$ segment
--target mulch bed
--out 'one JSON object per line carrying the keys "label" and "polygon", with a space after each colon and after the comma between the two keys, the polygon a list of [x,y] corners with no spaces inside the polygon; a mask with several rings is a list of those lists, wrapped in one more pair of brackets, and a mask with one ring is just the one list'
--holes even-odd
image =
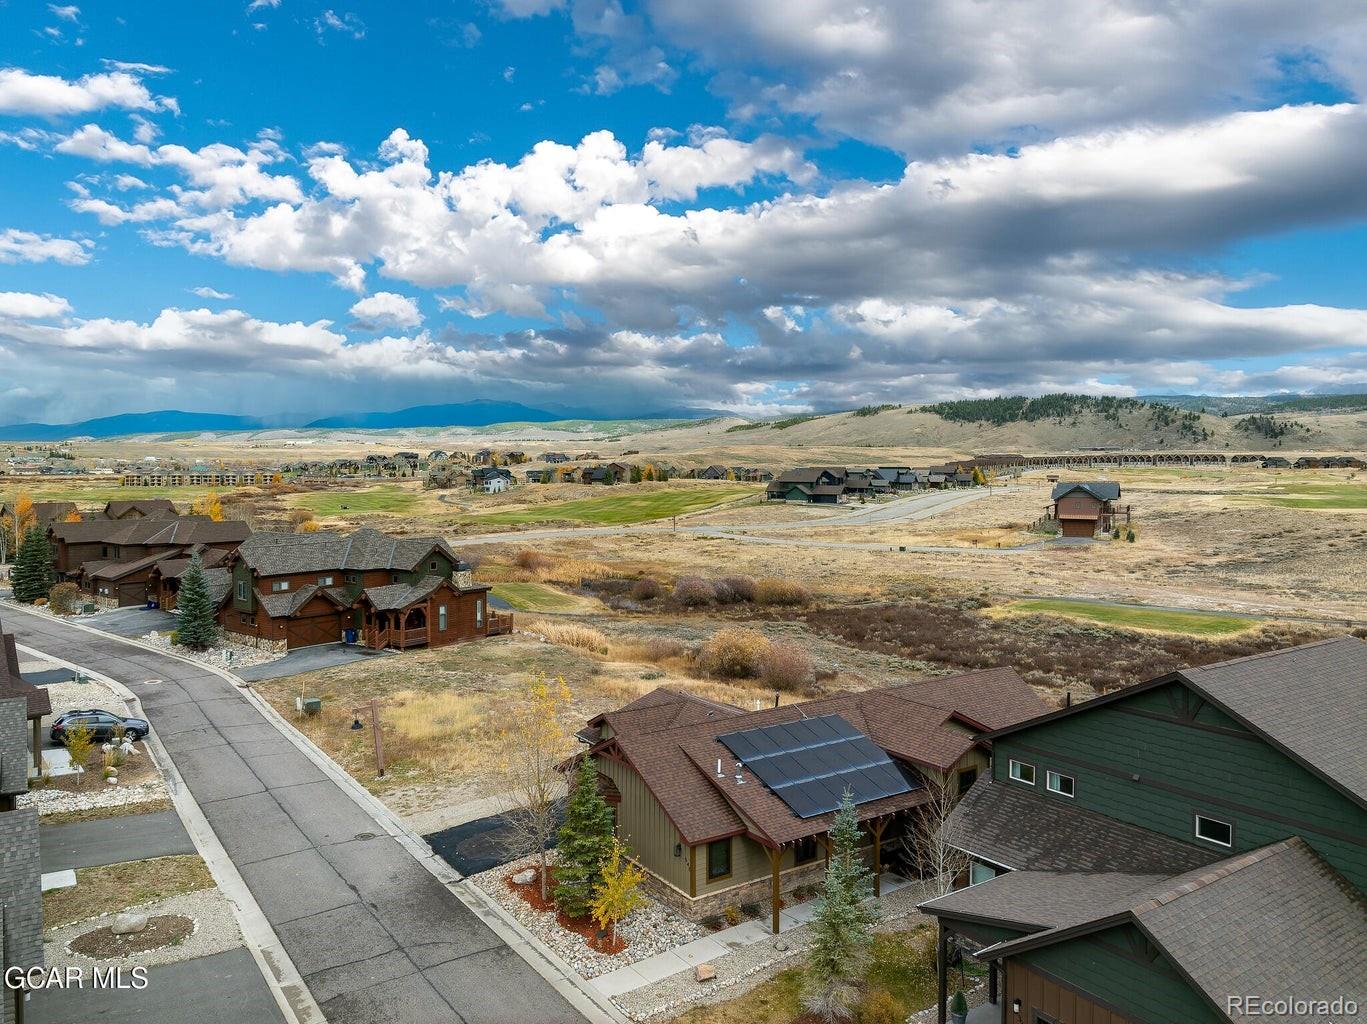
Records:
{"label": "mulch bed", "polygon": [[179,915],[163,915],[150,918],[146,927],[142,932],[126,935],[115,935],[109,926],[98,928],[79,936],[68,944],[72,952],[101,960],[114,959],[178,943],[191,935],[195,927],[193,919]]}
{"label": "mulch bed", "polygon": [[553,896],[556,883],[553,874],[547,879],[547,898],[542,900],[539,879],[539,868],[533,867],[538,876],[524,886],[511,880],[519,871],[510,872],[503,877],[509,889],[538,911],[555,913],[558,925],[565,930],[581,936],[589,948],[602,955],[616,955],[627,949],[627,942],[619,936],[611,940],[607,936],[599,937],[597,924],[591,917],[571,918],[557,908]]}

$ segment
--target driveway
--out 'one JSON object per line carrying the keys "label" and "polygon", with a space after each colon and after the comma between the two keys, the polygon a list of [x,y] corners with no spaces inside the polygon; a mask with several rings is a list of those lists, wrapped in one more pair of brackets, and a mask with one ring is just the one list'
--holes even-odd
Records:
{"label": "driveway", "polygon": [[[118,680],[137,693],[156,734],[329,1022],[336,1024],[424,1024],[457,1020],[469,1024],[580,1022],[583,1018],[551,984],[433,875],[340,784],[308,758],[228,680],[201,667],[114,638],[94,635],[52,618],[17,613],[5,619],[19,643]],[[143,1006],[169,1007],[167,1020],[272,1020],[238,1008],[228,1016],[190,1012],[154,982]],[[78,1013],[67,1007],[45,1020],[94,1020],[95,993]],[[229,991],[224,1006],[237,1005]]]}
{"label": "driveway", "polygon": [[144,814],[133,814],[97,820],[56,825],[41,825],[39,831],[41,864],[43,873],[143,860],[158,857],[196,853],[195,847],[174,809]]}
{"label": "driveway", "polygon": [[284,1019],[249,951],[240,947],[219,954],[148,969],[148,985],[143,989],[48,989],[34,993],[25,1007],[24,1020],[29,1024],[69,1024],[76,1021],[98,1021],[104,1024],[183,1024],[189,1020],[199,1024],[283,1024]]}
{"label": "driveway", "polygon": [[134,606],[107,611],[79,620],[84,625],[123,637],[140,638],[150,633],[172,631],[177,627],[178,619],[173,613],[156,609],[148,609],[144,606]]}
{"label": "driveway", "polygon": [[[423,837],[439,856],[464,876],[486,871],[517,858],[509,849],[515,846],[507,814],[497,814],[461,824]],[[563,821],[564,800],[557,803],[557,826]],[[555,843],[553,838],[547,848],[553,848]]]}
{"label": "driveway", "polygon": [[234,670],[234,674],[246,681],[260,681],[285,677],[325,669],[338,667],[370,658],[389,656],[392,652],[371,650],[360,645],[336,643],[292,650],[278,660]]}

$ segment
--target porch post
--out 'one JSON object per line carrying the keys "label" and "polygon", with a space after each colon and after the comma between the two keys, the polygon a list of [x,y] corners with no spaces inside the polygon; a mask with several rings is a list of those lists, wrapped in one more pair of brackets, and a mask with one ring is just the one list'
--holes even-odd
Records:
{"label": "porch post", "polygon": [[989,963],[989,1002],[995,1005],[998,1001],[998,964],[996,960],[991,960]]}
{"label": "porch post", "polygon": [[42,748],[41,735],[41,718],[35,718],[32,722],[32,755],[34,768],[41,770],[42,766],[42,757],[41,752]]}
{"label": "porch post", "polygon": [[881,839],[889,819],[885,817],[869,823],[874,840],[874,862],[873,866],[874,880],[874,897],[881,897],[881,871],[882,867],[881,854]]}
{"label": "porch post", "polygon": [[946,1024],[947,1012],[947,930],[942,919],[938,919],[937,962],[937,1024]]}
{"label": "porch post", "polygon": [[780,890],[780,867],[782,856],[782,847],[777,848],[766,848],[771,864],[771,899],[772,921],[772,933],[778,935],[780,930],[780,913],[781,909]]}

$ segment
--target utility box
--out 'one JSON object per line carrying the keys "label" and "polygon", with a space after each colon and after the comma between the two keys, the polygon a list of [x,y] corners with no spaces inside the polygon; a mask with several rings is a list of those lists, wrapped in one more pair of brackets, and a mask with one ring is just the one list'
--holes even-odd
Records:
{"label": "utility box", "polygon": [[321,698],[313,698],[297,697],[295,700],[296,710],[307,715],[314,715],[320,713],[322,706],[322,702]]}

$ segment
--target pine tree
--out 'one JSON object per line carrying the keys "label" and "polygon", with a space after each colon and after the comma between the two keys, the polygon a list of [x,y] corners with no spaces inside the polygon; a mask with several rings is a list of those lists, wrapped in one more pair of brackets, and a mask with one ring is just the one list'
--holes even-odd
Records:
{"label": "pine tree", "polygon": [[853,1014],[858,995],[858,986],[865,972],[873,939],[871,930],[879,915],[873,900],[872,879],[860,856],[860,835],[851,795],[847,789],[829,834],[831,851],[823,889],[809,928],[813,941],[808,957],[804,1002],[811,1012],[828,1022],[847,1021]]}
{"label": "pine tree", "polygon": [[557,855],[554,873],[556,882],[555,899],[560,909],[571,918],[583,917],[590,912],[595,890],[601,882],[603,865],[610,858],[614,839],[612,811],[598,792],[596,767],[593,758],[584,755],[580,761],[567,806],[565,821],[558,833]]}
{"label": "pine tree", "polygon": [[212,646],[218,638],[218,629],[206,579],[198,554],[192,557],[189,565],[182,577],[177,600],[179,623],[174,639],[177,644],[200,652]]}
{"label": "pine tree", "polygon": [[54,579],[51,548],[45,533],[34,524],[24,532],[12,572],[12,587],[14,598],[22,603],[33,603],[40,599],[46,599],[53,585]]}

